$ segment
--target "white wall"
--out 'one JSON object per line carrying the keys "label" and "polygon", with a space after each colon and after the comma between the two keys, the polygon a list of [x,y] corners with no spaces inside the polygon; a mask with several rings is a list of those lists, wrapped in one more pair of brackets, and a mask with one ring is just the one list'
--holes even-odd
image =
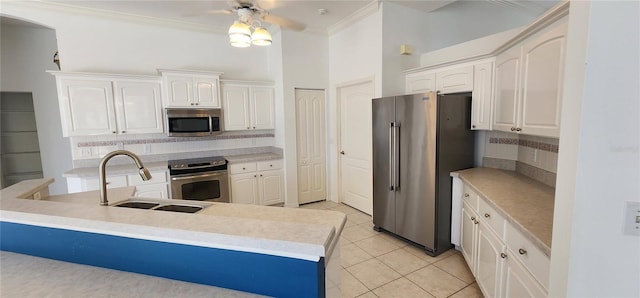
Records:
{"label": "white wall", "polygon": [[327,112],[328,133],[328,150],[327,171],[329,175],[328,186],[329,200],[338,201],[338,191],[337,187],[338,179],[338,160],[337,155],[339,150],[337,136],[337,124],[338,120],[336,88],[338,85],[357,80],[374,78],[374,97],[380,97],[382,93],[382,34],[382,14],[380,10],[349,27],[329,37],[329,96]]}
{"label": "white wall", "polygon": [[[420,62],[420,54],[427,51],[432,41],[424,34],[430,23],[426,13],[389,2],[382,2],[383,23],[382,34],[382,62],[383,66],[382,79],[382,96],[388,96],[404,94],[405,82],[403,71],[412,68],[418,67]],[[409,45],[413,48],[415,54],[411,55],[400,55],[400,47],[403,43]]]}
{"label": "white wall", "polygon": [[282,38],[283,97],[283,117],[279,118],[278,134],[283,137],[282,142],[284,150],[286,176],[287,206],[297,206],[298,199],[297,176],[297,142],[295,88],[323,89],[327,90],[329,77],[328,40],[326,36],[311,35],[288,31],[282,31]]}
{"label": "white wall", "polygon": [[36,23],[43,24],[56,30],[60,53],[62,70],[69,71],[126,73],[155,75],[158,68],[211,70],[224,72],[223,78],[231,79],[270,80],[267,61],[268,47],[253,47],[241,49],[230,46],[227,35],[223,34],[209,33],[178,29],[167,26],[109,18],[99,15],[86,15],[64,11],[26,7],[17,3],[3,2],[2,13]]}
{"label": "white wall", "polygon": [[[520,9],[494,3],[490,1],[456,1],[444,7],[432,12],[426,14],[425,19],[426,27],[423,28],[422,36],[430,41],[422,53],[435,50],[495,33],[500,32],[531,23],[538,16],[537,12]],[[538,4],[550,7],[555,1],[546,1],[546,4],[541,1]]]}
{"label": "white wall", "polygon": [[639,154],[640,134],[640,92],[638,83],[640,79],[640,3],[636,1],[572,1],[570,11],[566,82],[563,103],[563,109],[553,234],[550,285],[550,297],[640,297],[640,237],[623,235],[623,214],[626,201],[640,201],[640,158]]}
{"label": "white wall", "polygon": [[55,30],[43,28],[6,25],[2,25],[1,30],[0,73],[2,73],[0,91],[32,92],[38,133],[43,172],[44,177],[52,177],[56,182],[49,187],[52,194],[67,193],[66,180],[61,176],[64,171],[72,168],[71,152],[68,140],[63,138],[54,77],[44,71],[49,70],[57,70],[57,66],[53,62],[53,55],[57,49]]}

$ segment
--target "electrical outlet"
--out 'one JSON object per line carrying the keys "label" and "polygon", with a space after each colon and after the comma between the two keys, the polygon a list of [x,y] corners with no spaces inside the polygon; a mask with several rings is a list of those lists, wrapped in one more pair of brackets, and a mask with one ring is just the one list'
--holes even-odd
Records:
{"label": "electrical outlet", "polygon": [[626,207],[624,219],[624,234],[634,236],[640,236],[640,202],[631,202],[626,202]]}
{"label": "electrical outlet", "polygon": [[533,156],[533,162],[538,162],[538,149],[534,149]]}
{"label": "electrical outlet", "polygon": [[151,145],[149,144],[144,144],[144,147],[143,152],[146,153],[151,153]]}
{"label": "electrical outlet", "polygon": [[122,142],[118,142],[117,145],[118,150],[123,150],[124,148],[124,143]]}
{"label": "electrical outlet", "polygon": [[83,147],[85,148],[81,148],[81,156],[84,157],[90,157],[92,156],[92,152],[91,147]]}

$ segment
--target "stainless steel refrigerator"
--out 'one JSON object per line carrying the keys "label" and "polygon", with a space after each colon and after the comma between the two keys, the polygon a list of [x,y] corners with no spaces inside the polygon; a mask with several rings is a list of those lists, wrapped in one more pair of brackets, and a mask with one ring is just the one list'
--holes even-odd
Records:
{"label": "stainless steel refrigerator", "polygon": [[451,171],[473,167],[474,155],[474,134],[471,130],[471,93],[440,95],[433,92],[427,93],[373,99],[373,222],[375,231],[385,230],[425,248],[426,253],[435,256],[451,248]]}

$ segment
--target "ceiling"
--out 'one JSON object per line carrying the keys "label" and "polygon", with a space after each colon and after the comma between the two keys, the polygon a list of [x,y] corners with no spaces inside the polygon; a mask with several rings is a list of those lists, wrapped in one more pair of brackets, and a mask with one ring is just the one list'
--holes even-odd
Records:
{"label": "ceiling", "polygon": [[[78,7],[89,9],[95,13],[110,14],[120,13],[132,17],[141,16],[171,22],[185,23],[208,28],[209,30],[224,32],[238,16],[234,14],[202,14],[209,10],[224,10],[229,8],[233,0],[229,1],[211,0],[207,1],[199,0],[94,0],[90,1],[82,0],[47,0],[42,2],[72,8]],[[252,1],[273,15],[290,19],[299,23],[306,25],[305,31],[325,34],[330,31],[332,27],[370,5],[380,2],[376,0],[326,0],[322,1],[304,0],[254,0]],[[552,5],[534,0],[475,0],[525,11],[538,16]],[[411,1],[389,0],[380,0],[386,2],[392,2],[426,12],[431,12],[457,1],[470,1],[468,0],[415,0]],[[317,10],[326,9],[327,13],[322,15]],[[245,3],[253,0],[240,0]]]}

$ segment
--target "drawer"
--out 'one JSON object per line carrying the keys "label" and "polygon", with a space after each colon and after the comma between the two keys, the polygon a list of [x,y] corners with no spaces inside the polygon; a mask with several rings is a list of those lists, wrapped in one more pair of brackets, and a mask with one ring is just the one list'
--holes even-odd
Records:
{"label": "drawer", "polygon": [[522,262],[525,266],[535,278],[544,288],[548,290],[550,264],[550,260],[538,247],[511,224],[507,222],[506,227],[506,243],[507,247],[510,251],[509,254]]}
{"label": "drawer", "polygon": [[229,167],[229,173],[232,174],[237,174],[255,172],[257,171],[256,163],[240,163],[238,164],[230,164]]}
{"label": "drawer", "polygon": [[463,202],[467,204],[476,212],[478,212],[478,205],[479,197],[475,191],[467,184],[463,184]]}
{"label": "drawer", "polygon": [[257,163],[257,167],[259,171],[276,170],[282,169],[283,165],[283,160],[281,159],[277,159],[279,160],[274,160],[262,161]]}
{"label": "drawer", "polygon": [[479,217],[490,226],[499,238],[504,239],[504,231],[505,221],[504,217],[500,214],[491,206],[487,203],[485,199],[479,199]]}
{"label": "drawer", "polygon": [[142,179],[139,174],[131,174],[127,176],[128,182],[129,182],[129,186],[148,185],[148,184],[163,183],[167,182],[167,175],[166,171],[152,171],[154,172],[150,172],[150,173],[152,177],[150,180],[146,181],[142,180]]}

